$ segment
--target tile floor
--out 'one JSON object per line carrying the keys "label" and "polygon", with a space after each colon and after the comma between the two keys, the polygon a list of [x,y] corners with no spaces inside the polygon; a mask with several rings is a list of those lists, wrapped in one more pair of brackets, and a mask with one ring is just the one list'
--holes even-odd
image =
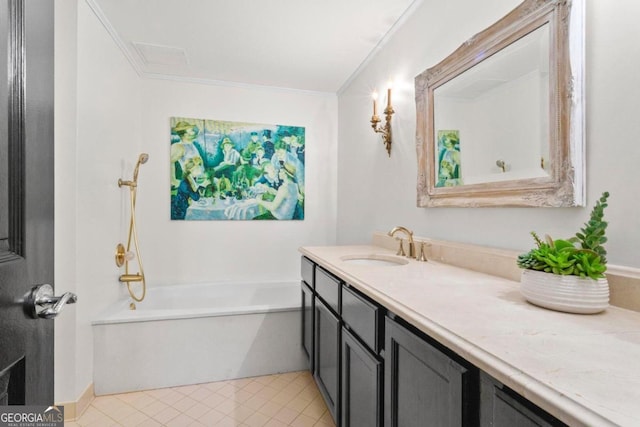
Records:
{"label": "tile floor", "polygon": [[260,427],[308,426],[335,427],[332,419],[311,375],[308,371],[289,373],[202,384],[152,390],[96,397],[81,417],[76,420],[64,423],[66,427],[139,426],[227,426]]}

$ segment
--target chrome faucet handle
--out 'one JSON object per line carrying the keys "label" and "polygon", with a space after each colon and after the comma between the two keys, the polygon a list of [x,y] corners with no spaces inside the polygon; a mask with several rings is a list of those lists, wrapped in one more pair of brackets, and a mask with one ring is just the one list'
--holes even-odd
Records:
{"label": "chrome faucet handle", "polygon": [[402,256],[406,256],[403,245],[403,239],[401,238],[397,238],[395,239],[399,241],[399,247],[397,253],[396,251],[396,255]]}

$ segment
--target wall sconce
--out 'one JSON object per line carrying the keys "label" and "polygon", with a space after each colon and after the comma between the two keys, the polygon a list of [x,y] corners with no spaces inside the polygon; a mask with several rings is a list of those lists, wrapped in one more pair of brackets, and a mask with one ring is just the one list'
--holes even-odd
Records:
{"label": "wall sconce", "polygon": [[392,141],[391,122],[391,118],[394,113],[394,110],[391,103],[391,85],[388,86],[387,93],[387,104],[384,110],[385,120],[384,126],[380,126],[381,119],[377,114],[377,104],[378,92],[373,92],[373,114],[370,121],[374,132],[379,133],[382,135],[383,142],[390,158],[390,154]]}

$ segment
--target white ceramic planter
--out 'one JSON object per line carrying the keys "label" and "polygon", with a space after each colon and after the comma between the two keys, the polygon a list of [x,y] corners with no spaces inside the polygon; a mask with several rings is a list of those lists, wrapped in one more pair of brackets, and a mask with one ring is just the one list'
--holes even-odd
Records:
{"label": "white ceramic planter", "polygon": [[558,311],[585,314],[593,314],[605,310],[609,304],[609,288],[607,279],[605,278],[595,280],[590,278],[581,278],[577,276],[565,275],[560,275],[524,269],[521,279],[521,293],[531,303],[539,306]]}

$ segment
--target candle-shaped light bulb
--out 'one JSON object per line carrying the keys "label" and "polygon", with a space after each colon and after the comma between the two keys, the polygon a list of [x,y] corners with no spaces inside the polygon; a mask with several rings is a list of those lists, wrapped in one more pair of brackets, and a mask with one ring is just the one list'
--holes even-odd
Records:
{"label": "candle-shaped light bulb", "polygon": [[377,92],[373,92],[372,96],[373,102],[373,116],[377,116],[377,104],[378,94]]}
{"label": "candle-shaped light bulb", "polygon": [[392,86],[392,82],[390,82],[388,83],[387,92],[387,106],[390,110],[392,107],[391,96]]}

